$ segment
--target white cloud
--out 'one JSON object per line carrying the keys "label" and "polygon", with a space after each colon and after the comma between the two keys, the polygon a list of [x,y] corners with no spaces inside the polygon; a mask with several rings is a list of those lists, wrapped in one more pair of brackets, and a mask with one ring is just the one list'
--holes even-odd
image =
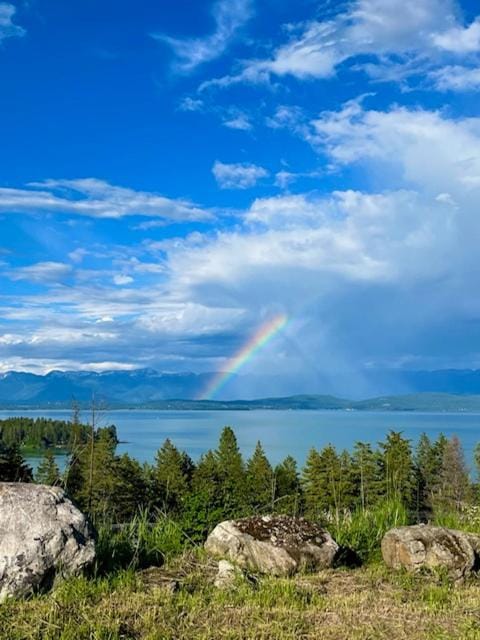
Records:
{"label": "white cloud", "polygon": [[179,104],[179,110],[187,112],[195,112],[202,111],[204,107],[204,102],[200,99],[195,99],[189,96],[184,97]]}
{"label": "white cloud", "polygon": [[440,91],[476,91],[480,90],[480,67],[469,67],[457,65],[449,65],[428,73],[428,77],[432,81],[435,88]]}
{"label": "white cloud", "polygon": [[31,282],[43,284],[49,284],[62,282],[72,274],[72,267],[68,264],[56,262],[40,262],[35,264],[23,267],[18,267],[6,273],[12,280],[25,280]]}
{"label": "white cloud", "polygon": [[206,220],[212,218],[212,214],[187,200],[179,199],[170,199],[154,193],[138,191],[131,189],[112,185],[104,181],[92,178],[69,180],[48,180],[38,183],[31,183],[27,189],[0,188],[0,212],[9,213],[18,213],[55,212],[80,215],[95,218],[121,218],[127,216],[145,216],[177,221],[190,220]]}
{"label": "white cloud", "polygon": [[459,54],[470,53],[475,53],[480,51],[480,15],[467,27],[455,26],[442,33],[433,34],[433,40],[435,45],[439,48],[451,52]]}
{"label": "white cloud", "polygon": [[267,170],[262,167],[253,164],[243,163],[226,164],[216,160],[213,166],[212,171],[219,186],[223,189],[245,189],[253,187],[261,179],[269,175]]}
{"label": "white cloud", "polygon": [[20,37],[26,34],[25,29],[13,23],[13,18],[16,11],[15,7],[12,4],[0,2],[0,42],[4,39],[11,37]]}
{"label": "white cloud", "polygon": [[223,54],[240,28],[246,24],[253,14],[253,5],[252,0],[217,0],[213,6],[212,12],[216,27],[214,33],[202,38],[188,38],[184,39],[172,37],[162,34],[153,34],[154,38],[167,44],[172,48],[176,58],[176,69],[181,72],[186,73],[192,72],[197,66],[215,59]]}
{"label": "white cloud", "polygon": [[365,110],[357,100],[345,104],[340,111],[322,113],[311,122],[311,130],[306,139],[320,151],[326,152],[332,161],[338,166],[356,163],[369,164],[369,170],[382,177],[384,183],[415,185],[433,196],[448,189],[456,199],[467,199],[480,181],[480,118],[449,119],[438,112],[419,109],[413,110],[398,106],[388,111]]}
{"label": "white cloud", "polygon": [[347,10],[339,13],[333,18],[321,21],[315,20],[292,27],[287,31],[291,34],[288,42],[274,49],[269,58],[244,61],[238,73],[203,83],[201,90],[213,85],[224,87],[239,82],[269,82],[272,76],[293,76],[300,79],[329,78],[335,75],[340,65],[364,56],[375,56],[375,62],[364,61],[352,68],[365,71],[376,80],[398,80],[423,72],[425,67],[441,64],[442,56],[449,55],[460,57],[480,51],[480,16],[466,26],[458,19],[459,11],[455,0],[356,0],[349,4]]}
{"label": "white cloud", "polygon": [[223,124],[225,127],[233,129],[245,131],[249,131],[253,128],[250,119],[247,114],[243,113],[231,113],[224,119]]}
{"label": "white cloud", "polygon": [[134,280],[131,276],[124,274],[115,274],[113,278],[114,285],[121,286],[130,284],[135,281]]}

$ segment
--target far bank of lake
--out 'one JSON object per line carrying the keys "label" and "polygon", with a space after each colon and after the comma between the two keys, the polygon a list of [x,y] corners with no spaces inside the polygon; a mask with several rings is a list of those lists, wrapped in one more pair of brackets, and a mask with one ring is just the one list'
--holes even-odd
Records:
{"label": "far bank of lake", "polygon": [[[294,411],[268,410],[242,411],[167,411],[145,410],[112,410],[102,414],[100,426],[115,424],[121,442],[117,449],[119,453],[128,453],[142,462],[152,462],[156,451],[166,438],[170,438],[179,448],[183,449],[195,460],[208,449],[216,447],[221,429],[226,425],[233,427],[243,454],[247,457],[251,455],[257,440],[261,440],[272,463],[278,463],[287,455],[293,455],[301,466],[311,447],[321,448],[330,443],[338,449],[351,449],[355,442],[359,440],[375,444],[383,439],[388,431],[392,429],[400,431],[415,444],[422,431],[434,438],[441,432],[448,436],[456,435],[460,438],[469,464],[473,464],[473,449],[480,440],[480,413],[446,413],[329,411],[307,410]],[[15,416],[46,417],[69,420],[72,413],[66,410],[22,410],[0,410],[0,418]],[[86,411],[82,416],[83,421],[88,422],[89,416]]]}

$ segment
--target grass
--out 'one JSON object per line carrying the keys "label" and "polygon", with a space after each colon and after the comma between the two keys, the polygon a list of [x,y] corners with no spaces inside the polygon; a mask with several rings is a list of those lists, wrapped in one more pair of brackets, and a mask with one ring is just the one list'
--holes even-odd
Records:
{"label": "grass", "polygon": [[[193,547],[176,523],[160,513],[154,523],[142,513],[124,527],[100,526],[97,544],[98,560],[92,576],[67,580],[51,593],[22,601],[11,600],[0,605],[0,640],[308,640],[381,640],[480,640],[480,578],[455,586],[444,574],[422,575],[389,571],[380,560],[379,543],[387,529],[407,523],[407,514],[401,505],[389,502],[365,512],[359,511],[343,518],[337,527],[330,523],[330,530],[339,543],[354,550],[366,564],[356,569],[341,568],[284,579],[259,577],[241,580],[230,591],[218,591],[212,584],[218,565],[206,556],[201,548]],[[480,531],[480,513],[438,516],[438,524]]]}
{"label": "grass", "polygon": [[100,524],[97,528],[98,536],[96,548],[97,552],[96,574],[103,574],[128,568],[136,569],[152,565],[162,565],[170,558],[181,553],[187,541],[184,534],[176,522],[160,513],[155,521],[150,520],[147,513],[143,512],[134,517],[129,523],[119,528],[107,523]]}
{"label": "grass", "polygon": [[180,589],[173,594],[156,584],[154,576],[131,570],[121,571],[112,576],[94,579],[80,578],[69,580],[49,595],[35,597],[27,601],[9,601],[0,606],[0,640],[190,640],[310,640],[370,640],[379,639],[472,640],[480,638],[480,616],[478,609],[480,582],[472,582],[457,587],[440,578],[387,571],[379,562],[356,570],[337,569],[286,579],[263,578],[256,582],[242,582],[229,592],[218,591],[211,585],[215,566],[198,551],[173,558],[159,573],[179,575]]}
{"label": "grass", "polygon": [[409,524],[407,511],[402,503],[392,500],[381,503],[374,508],[364,511],[360,509],[342,518],[338,525],[328,526],[338,544],[354,551],[359,557],[364,562],[380,557],[380,543],[386,532],[391,528]]}

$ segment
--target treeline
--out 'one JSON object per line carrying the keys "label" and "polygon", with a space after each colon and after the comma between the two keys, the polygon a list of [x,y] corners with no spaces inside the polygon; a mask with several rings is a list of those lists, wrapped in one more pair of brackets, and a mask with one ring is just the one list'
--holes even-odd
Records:
{"label": "treeline", "polygon": [[[121,524],[129,521],[140,512],[153,520],[161,513],[175,520],[190,539],[200,540],[221,520],[256,513],[284,513],[337,523],[349,513],[367,512],[387,503],[402,504],[412,521],[428,521],[434,514],[460,512],[466,505],[478,503],[478,486],[470,480],[460,441],[455,437],[449,439],[442,435],[434,440],[423,434],[415,449],[400,432],[391,431],[377,447],[358,441],[352,451],[338,451],[331,445],[310,451],[303,469],[299,470],[294,457],[288,456],[278,465],[272,467],[259,441],[249,460],[243,458],[233,431],[229,426],[223,429],[216,449],[207,452],[196,462],[167,439],[158,451],[153,464],[141,464],[127,454],[116,455],[117,437],[114,427],[93,430],[88,428],[84,438],[73,446],[65,473],[60,473],[51,447],[47,449],[35,475],[36,482],[61,485],[94,520]],[[0,443],[0,480],[30,480],[33,475],[23,461],[16,444],[10,447]],[[480,467],[480,448],[475,457]]]}
{"label": "treeline", "polygon": [[140,511],[154,517],[160,512],[176,520],[191,539],[202,539],[219,520],[256,513],[284,513],[337,522],[348,513],[371,510],[388,501],[402,504],[408,512],[412,521],[427,521],[435,513],[458,512],[466,505],[478,501],[477,485],[471,482],[460,442],[456,436],[449,439],[442,435],[434,441],[423,434],[414,450],[400,432],[391,431],[377,447],[359,441],[351,451],[338,452],[331,444],[320,450],[311,449],[303,468],[299,470],[293,456],[288,456],[278,465],[272,467],[259,441],[249,460],[243,460],[233,429],[224,427],[217,448],[204,454],[196,463],[168,439],[157,452],[154,464],[141,464],[126,454],[116,455],[116,434],[111,428],[97,429],[94,436],[75,448],[64,475],[59,473],[52,450],[48,449],[37,471],[36,481],[63,485],[69,493],[94,519],[125,523]]}
{"label": "treeline", "polygon": [[50,447],[61,447],[70,451],[76,446],[85,444],[88,440],[91,429],[89,425],[80,423],[75,417],[70,421],[43,418],[13,417],[0,420],[0,442],[9,447],[14,446],[31,449],[46,449]]}

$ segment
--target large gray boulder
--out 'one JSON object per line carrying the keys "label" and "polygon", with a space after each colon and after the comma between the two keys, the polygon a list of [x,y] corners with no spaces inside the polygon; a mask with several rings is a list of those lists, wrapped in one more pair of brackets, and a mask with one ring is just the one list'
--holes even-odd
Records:
{"label": "large gray boulder", "polygon": [[319,526],[304,519],[285,516],[256,516],[235,520],[225,521],[216,526],[207,539],[205,547],[208,553],[216,557],[225,558],[243,568],[256,572],[278,576],[289,576],[300,570],[313,570],[331,567],[339,547],[327,531]]}
{"label": "large gray boulder", "polygon": [[381,543],[382,555],[387,566],[397,569],[402,567],[410,571],[416,571],[423,568],[430,569],[443,568],[455,580],[460,580],[466,577],[478,569],[480,546],[480,536],[456,530],[420,524],[395,528],[386,533]]}
{"label": "large gray boulder", "polygon": [[60,488],[41,485],[17,483],[0,483],[0,602],[8,597],[19,597],[50,588],[61,578],[79,574],[92,563],[95,557],[95,545],[92,531],[85,517],[72,503]]}

